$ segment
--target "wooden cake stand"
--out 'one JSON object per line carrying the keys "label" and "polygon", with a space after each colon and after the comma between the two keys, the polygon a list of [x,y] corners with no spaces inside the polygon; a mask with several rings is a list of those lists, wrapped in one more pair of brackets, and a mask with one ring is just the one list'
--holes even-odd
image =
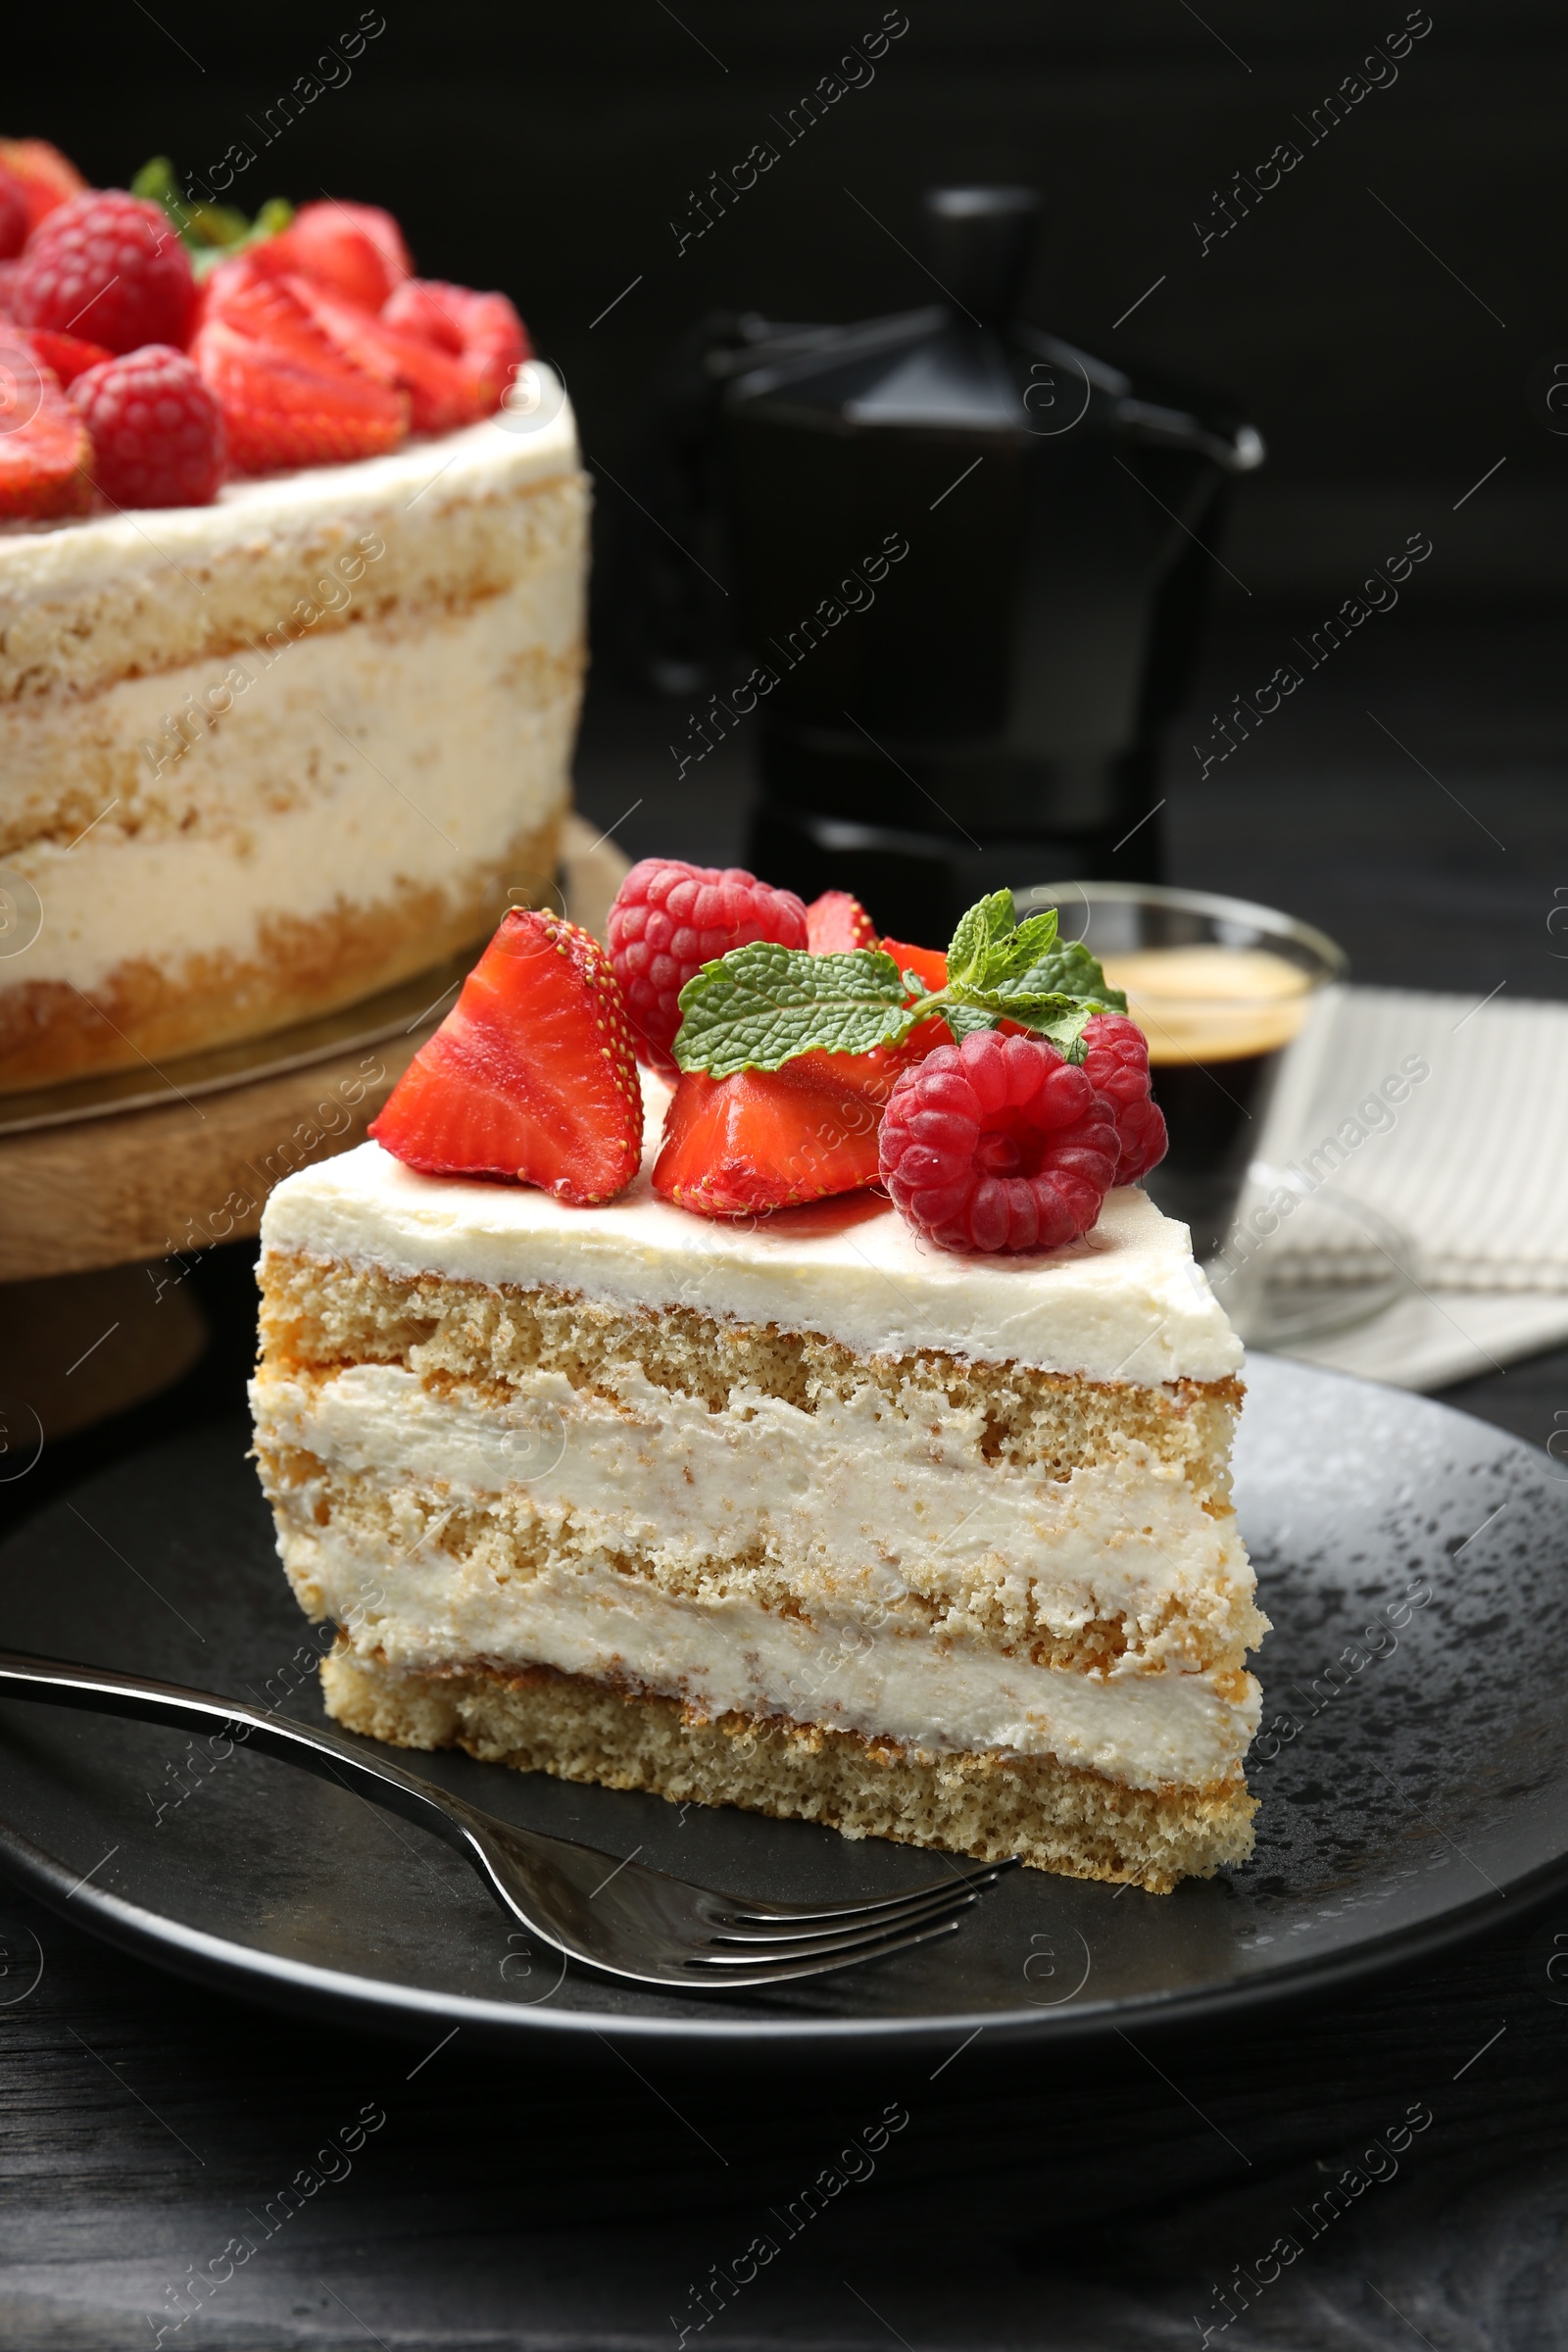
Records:
{"label": "wooden cake stand", "polygon": [[[23,1400],[50,1436],[61,1436],[157,1392],[189,1368],[205,1343],[203,1319],[178,1278],[192,1256],[216,1244],[255,1236],[268,1194],[284,1174],[357,1146],[415,1053],[444,1017],[477,949],[382,996],[297,1029],[170,1064],[0,1100],[0,1396]],[[600,937],[627,860],[575,815],[564,833],[562,868],[564,911]]]}

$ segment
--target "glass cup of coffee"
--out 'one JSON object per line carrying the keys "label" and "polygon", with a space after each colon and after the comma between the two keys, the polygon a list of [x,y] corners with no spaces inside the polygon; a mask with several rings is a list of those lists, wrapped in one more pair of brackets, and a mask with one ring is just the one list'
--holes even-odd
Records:
{"label": "glass cup of coffee", "polygon": [[1348,970],[1346,956],[1325,934],[1279,911],[1227,897],[1161,886],[1104,881],[1073,881],[1033,887],[1015,894],[1019,917],[1055,907],[1062,939],[1081,940],[1100,960],[1109,984],[1126,992],[1129,1012],[1148,1037],[1153,1094],[1168,1123],[1168,1156],[1145,1182],[1160,1209],[1190,1226],[1196,1257],[1206,1260],[1221,1250],[1258,1144],[1284,1052],[1304,1026],[1316,992]]}

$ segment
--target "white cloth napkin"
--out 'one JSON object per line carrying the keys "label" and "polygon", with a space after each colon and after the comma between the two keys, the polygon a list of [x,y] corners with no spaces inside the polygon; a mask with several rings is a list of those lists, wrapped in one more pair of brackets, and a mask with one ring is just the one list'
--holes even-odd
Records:
{"label": "white cloth napkin", "polygon": [[1508,998],[1502,990],[1484,1000],[1416,991],[1348,987],[1324,991],[1306,1029],[1288,1054],[1255,1156],[1274,1169],[1295,1167],[1389,1219],[1410,1242],[1414,1288],[1375,1319],[1356,1329],[1290,1348],[1301,1358],[1410,1388],[1429,1388],[1494,1368],[1568,1338],[1568,1005]]}

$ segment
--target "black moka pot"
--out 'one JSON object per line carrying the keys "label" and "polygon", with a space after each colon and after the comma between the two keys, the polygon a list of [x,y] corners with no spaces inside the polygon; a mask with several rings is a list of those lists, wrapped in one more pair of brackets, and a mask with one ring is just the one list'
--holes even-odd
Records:
{"label": "black moka pot", "polygon": [[939,188],[925,198],[931,271],[949,298],[942,305],[848,327],[773,327],[749,319],[746,339],[707,359],[722,380],[729,524],[755,667],[742,698],[757,710],[762,786],[749,848],[757,871],[810,898],[829,886],[852,890],[895,935],[938,943],[982,891],[1077,875],[1159,878],[1160,734],[1191,675],[1229,477],[1262,463],[1260,436],[1213,397],[1125,372],[1013,318],[1031,254],[1039,201],[1027,188]]}

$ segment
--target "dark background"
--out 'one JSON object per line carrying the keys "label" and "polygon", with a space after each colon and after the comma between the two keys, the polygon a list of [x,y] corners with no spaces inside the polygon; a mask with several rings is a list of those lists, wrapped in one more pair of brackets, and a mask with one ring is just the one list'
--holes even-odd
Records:
{"label": "dark background", "polygon": [[[1034,0],[915,0],[869,85],[843,98],[713,230],[678,257],[671,229],[712,169],[724,172],[884,14],[877,0],[728,8],[620,0],[570,8],[385,2],[386,28],[270,147],[259,146],[264,113],[360,16],[352,0],[230,13],[161,0],[154,16],[131,3],[90,15],[90,34],[71,56],[47,10],[17,11],[8,30],[7,107],[16,126],[55,138],[95,183],[120,184],[156,151],[200,174],[237,140],[260,150],[229,194],[251,211],[269,194],[352,196],[388,205],[404,222],[420,273],[505,288],[568,379],[588,446],[612,466],[634,434],[645,387],[667,347],[708,308],[758,309],[776,318],[847,319],[928,301],[931,285],[892,237],[914,247],[919,192],[934,179],[1020,179],[1041,188],[1046,229],[1026,310],[1047,327],[1119,360],[1125,354],[1232,390],[1267,439],[1271,465],[1243,503],[1229,559],[1256,595],[1339,590],[1419,521],[1439,544],[1426,601],[1531,600],[1568,579],[1562,449],[1529,416],[1524,381],[1533,361],[1568,338],[1559,238],[1568,193],[1568,40],[1550,0],[1436,0],[1432,32],[1206,259],[1193,228],[1237,169],[1250,172],[1349,72],[1407,17],[1403,5],[1212,6],[1201,23],[1178,0],[1104,0],[1092,10]],[[1451,502],[1502,456],[1504,474],[1450,522]],[[1118,331],[1112,324],[1162,273],[1167,281]],[[643,282],[595,329],[589,324],[640,272]]]}
{"label": "dark background", "polygon": [[[1402,6],[1079,5],[910,0],[908,32],[712,232],[677,258],[668,223],[882,17],[880,5],[717,8],[710,0],[541,8],[388,5],[386,29],[234,187],[241,202],[330,193],[384,202],[403,220],[421,272],[506,287],[569,383],[599,478],[595,662],[577,775],[580,806],[626,847],[722,859],[738,855],[752,777],[738,738],[675,789],[667,747],[687,705],[661,705],[615,658],[636,521],[623,497],[657,371],[677,340],[713,306],[838,320],[923,303],[929,286],[911,258],[919,191],[936,179],[1023,178],[1043,190],[1046,224],[1028,311],[1052,331],[1225,387],[1265,435],[1269,466],[1240,487],[1196,704],[1199,718],[1258,681],[1411,530],[1435,545],[1396,612],[1368,623],[1271,724],[1202,784],[1179,732],[1167,774],[1170,878],[1261,898],[1325,925],[1348,947],[1357,978],[1461,992],[1568,996],[1568,942],[1546,928],[1568,870],[1563,638],[1568,453],[1526,403],[1531,366],[1568,343],[1568,25],[1547,4],[1440,0],[1393,88],[1374,92],[1203,260],[1192,224],[1406,17]],[[406,2085],[413,2055],[261,2017],[150,1975],[7,1893],[0,1935],[48,1953],[38,1993],[0,2012],[0,2154],[12,2219],[0,2257],[0,2340],[16,2346],[152,2342],[144,2313],[346,2110],[379,2094],[394,2118],[380,2150],[245,2301],[170,2340],[201,2345],[586,2346],[674,2343],[665,2313],[871,2111],[902,2096],[915,2118],[893,2162],[836,2215],[796,2274],[695,2342],[1138,2348],[1199,2341],[1191,2315],[1370,2133],[1424,2096],[1440,2120],[1409,2168],[1223,2342],[1238,2347],[1556,2347],[1568,2329],[1563,2016],[1544,1988],[1540,1926],[1502,1921],[1490,1947],[1322,2007],[1051,2074],[971,2054],[933,2082],[634,2076],[617,2057],[568,2079],[498,2072],[460,2043]],[[54,137],[96,182],[121,183],[155,151],[202,172],[359,16],[354,5],[219,12],[174,0],[77,17],[14,11],[6,25],[8,127]],[[182,1389],[119,1427],[48,1451],[13,1505],[38,1504],[87,1461],[231,1403],[243,1373],[244,1253],[220,1250],[199,1276],[223,1347]],[[1568,1352],[1467,1385],[1451,1399],[1544,1443],[1568,1397]]]}
{"label": "dark background", "polygon": [[[734,738],[677,788],[668,743],[683,732],[690,696],[662,706],[624,661],[626,596],[648,527],[628,501],[654,381],[678,340],[715,307],[840,320],[919,305],[933,290],[912,257],[921,188],[942,178],[1019,178],[1042,189],[1045,224],[1027,309],[1040,323],[1117,360],[1142,360],[1228,390],[1264,434],[1269,464],[1239,486],[1191,730],[1177,728],[1168,764],[1169,878],[1257,895],[1338,930],[1360,978],[1396,981],[1437,932],[1453,988],[1562,993],[1547,932],[1564,753],[1559,624],[1568,583],[1568,450],[1526,402],[1531,367],[1568,343],[1561,225],[1568,213],[1568,33],[1547,0],[1443,0],[1390,87],[1373,91],[1316,147],[1298,125],[1408,13],[1397,5],[1190,9],[1183,0],[1113,0],[1090,10],[1026,0],[918,0],[867,87],[849,93],[705,236],[678,255],[672,230],[711,170],[725,172],[884,12],[816,1],[742,9],[620,0],[576,8],[390,5],[342,87],[325,90],[270,147],[260,145],[265,113],[360,16],[286,4],[231,17],[177,0],[130,1],[71,42],[41,9],[11,22],[5,104],[16,127],[55,137],[96,182],[122,182],[155,151],[199,174],[240,140],[260,151],[229,193],[252,210],[268,194],[342,194],[386,203],[404,222],[420,271],[508,290],[569,384],[597,474],[595,659],[579,766],[580,805],[627,848],[725,859],[740,856],[752,755]],[[1248,692],[1410,531],[1435,543],[1394,612],[1372,619],[1276,720],[1200,786],[1190,741],[1237,691]],[[1213,219],[1215,194],[1290,137],[1303,162],[1203,257],[1193,222]],[[1398,842],[1396,869],[1371,873],[1372,835]]]}

